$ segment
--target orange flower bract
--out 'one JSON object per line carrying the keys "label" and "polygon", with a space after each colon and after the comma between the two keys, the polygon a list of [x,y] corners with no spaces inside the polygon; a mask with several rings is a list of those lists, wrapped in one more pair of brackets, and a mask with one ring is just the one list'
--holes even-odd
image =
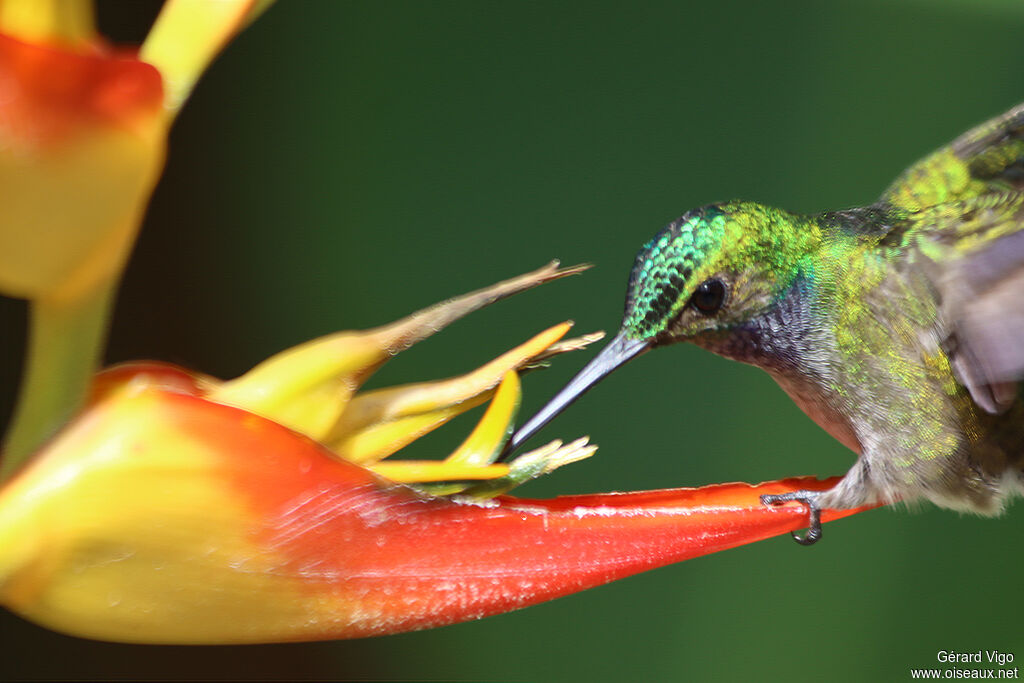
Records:
{"label": "orange flower bract", "polygon": [[[758,495],[834,484],[799,478],[755,487],[744,484],[534,500],[501,497],[490,502],[429,497],[339,459],[317,443],[271,421],[203,398],[204,380],[170,366],[133,364],[98,378],[103,387],[87,411],[0,492],[0,598],[9,608],[52,628],[89,637],[135,642],[186,643],[236,643],[360,637],[437,626],[519,608],[670,563],[797,529],[805,516],[800,506],[764,508]],[[826,520],[853,513],[827,513]]]}

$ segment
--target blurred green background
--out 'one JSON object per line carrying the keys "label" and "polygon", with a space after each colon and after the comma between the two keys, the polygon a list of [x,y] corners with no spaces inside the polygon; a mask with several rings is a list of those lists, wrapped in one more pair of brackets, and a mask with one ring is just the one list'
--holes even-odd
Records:
{"label": "blurred green background", "polygon": [[[169,162],[124,282],[107,359],[159,358],[229,378],[276,351],[330,330],[376,326],[431,303],[537,267],[552,258],[598,265],[582,276],[548,285],[475,315],[397,358],[372,380],[374,386],[441,377],[468,370],[554,323],[572,317],[579,331],[617,328],[627,274],[638,246],[685,209],[717,200],[745,197],[804,212],[869,203],[903,167],[973,125],[1024,100],[1024,5],[1016,0],[849,3],[736,1],[732,2],[279,2],[233,44],[205,77],[173,130]],[[659,570],[519,612],[426,632],[359,641],[248,647],[141,647],[89,642],[47,632],[8,614],[0,615],[0,674],[7,678],[280,678],[563,681],[584,680],[910,680],[909,668],[935,666],[937,650],[998,649],[1024,659],[1023,508],[1018,505],[997,521],[933,509],[881,510],[829,525],[822,543],[808,550],[783,537]],[[802,414],[765,374],[692,348],[676,347],[647,355],[616,374],[543,432],[549,438],[589,435],[602,446],[597,456],[520,490],[530,496],[773,479],[793,474],[843,474],[853,457]],[[23,347],[24,305],[4,300],[0,306],[3,409],[9,413]],[[115,40],[139,42],[159,4],[126,1],[100,3],[101,27]],[[589,356],[567,357],[525,381],[524,416],[534,412]],[[462,439],[472,416],[415,445],[414,458],[440,453]]]}

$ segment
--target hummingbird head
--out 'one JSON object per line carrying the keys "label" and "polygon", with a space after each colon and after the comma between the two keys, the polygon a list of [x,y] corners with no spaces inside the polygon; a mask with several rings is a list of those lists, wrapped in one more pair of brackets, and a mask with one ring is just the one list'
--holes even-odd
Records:
{"label": "hummingbird head", "polygon": [[619,335],[632,340],[642,340],[649,347],[726,335],[734,328],[769,310],[778,300],[780,294],[793,280],[801,257],[806,253],[806,236],[793,215],[751,202],[731,202],[696,208],[669,224],[640,250],[630,275],[624,316]]}
{"label": "hummingbird head", "polygon": [[801,263],[820,239],[820,231],[784,211],[748,202],[731,202],[694,209],[668,225],[641,249],[630,274],[624,316],[619,332],[568,384],[534,416],[516,431],[503,453],[510,453],[600,380],[627,361],[655,347],[687,340],[703,345],[728,336],[732,330],[771,310],[797,275]]}

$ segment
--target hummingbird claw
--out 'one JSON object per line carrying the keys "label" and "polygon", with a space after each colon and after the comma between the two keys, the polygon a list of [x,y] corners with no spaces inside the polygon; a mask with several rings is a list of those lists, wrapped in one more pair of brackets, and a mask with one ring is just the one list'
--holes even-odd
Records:
{"label": "hummingbird claw", "polygon": [[822,534],[821,517],[821,508],[817,501],[821,492],[808,490],[799,490],[783,494],[765,494],[760,497],[761,503],[767,506],[774,506],[793,501],[802,503],[809,509],[809,520],[806,533],[801,536],[796,532],[790,532],[796,543],[806,546],[812,545],[821,539]]}

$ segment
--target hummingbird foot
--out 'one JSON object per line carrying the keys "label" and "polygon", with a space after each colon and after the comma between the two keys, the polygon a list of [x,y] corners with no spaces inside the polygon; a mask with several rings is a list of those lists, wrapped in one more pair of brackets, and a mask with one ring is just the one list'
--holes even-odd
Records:
{"label": "hummingbird foot", "polygon": [[809,521],[805,535],[800,536],[797,532],[790,532],[796,542],[802,545],[809,546],[815,544],[822,537],[821,514],[821,507],[818,502],[821,492],[810,490],[799,490],[783,494],[768,494],[760,496],[761,504],[768,506],[774,506],[793,501],[801,502],[809,509]]}

